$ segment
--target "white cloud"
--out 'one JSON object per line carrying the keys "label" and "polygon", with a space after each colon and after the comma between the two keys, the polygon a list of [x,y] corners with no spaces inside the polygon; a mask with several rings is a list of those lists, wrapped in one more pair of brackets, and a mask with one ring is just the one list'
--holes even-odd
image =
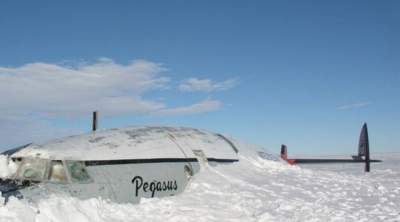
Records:
{"label": "white cloud", "polygon": [[189,106],[183,107],[164,109],[160,110],[154,113],[156,115],[162,116],[179,115],[183,115],[199,113],[214,111],[218,110],[222,106],[221,102],[217,100],[207,99],[203,101]]}
{"label": "white cloud", "polygon": [[337,110],[348,110],[358,108],[364,107],[373,104],[370,102],[358,102],[360,103],[356,103],[344,105],[337,107]]}
{"label": "white cloud", "polygon": [[102,110],[103,114],[111,114],[129,112],[142,112],[153,111],[164,107],[164,104],[143,99],[142,94],[150,90],[164,88],[170,79],[159,74],[166,69],[159,64],[143,60],[136,60],[127,65],[118,64],[109,59],[102,59],[93,64],[87,64],[76,67],[66,67],[57,65],[42,63],[34,63],[14,68],[8,68],[0,67],[0,94],[2,98],[0,101],[0,111],[29,113],[33,112],[46,113],[56,115],[73,115],[85,113],[98,109]]}
{"label": "white cloud", "polygon": [[179,90],[183,91],[184,92],[194,92],[198,91],[201,92],[205,92],[222,91],[230,89],[236,86],[237,84],[237,79],[229,79],[225,81],[219,82],[213,82],[213,81],[209,79],[204,79],[190,78],[182,82],[179,86]]}

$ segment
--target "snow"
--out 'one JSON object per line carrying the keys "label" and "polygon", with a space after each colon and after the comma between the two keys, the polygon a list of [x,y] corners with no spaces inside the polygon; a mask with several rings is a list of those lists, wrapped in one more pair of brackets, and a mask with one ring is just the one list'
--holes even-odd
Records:
{"label": "snow", "polygon": [[0,221],[176,221],[323,221],[400,221],[400,169],[396,163],[400,160],[400,156],[391,155],[383,158],[384,162],[372,165],[372,172],[367,174],[362,172],[364,166],[357,164],[290,166],[281,162],[263,160],[255,155],[249,155],[245,153],[239,153],[239,162],[232,164],[208,166],[195,176],[184,193],[171,197],[159,199],[146,199],[139,205],[113,203],[106,200],[98,199],[79,200],[68,196],[54,195],[35,204],[31,204],[13,198],[4,206],[0,206]]}
{"label": "snow", "polygon": [[12,161],[8,161],[8,157],[4,155],[0,155],[0,178],[7,178],[15,173],[17,169],[17,165]]}

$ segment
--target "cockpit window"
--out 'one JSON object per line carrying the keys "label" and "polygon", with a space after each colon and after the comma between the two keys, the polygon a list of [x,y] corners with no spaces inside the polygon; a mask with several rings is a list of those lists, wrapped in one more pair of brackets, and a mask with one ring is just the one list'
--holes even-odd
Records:
{"label": "cockpit window", "polygon": [[52,160],[51,163],[51,165],[49,173],[49,181],[63,183],[67,182],[67,178],[66,175],[62,161],[58,160]]}
{"label": "cockpit window", "polygon": [[86,172],[85,164],[81,161],[72,161],[68,160],[70,161],[66,161],[67,166],[70,173],[72,183],[73,182],[77,182],[79,183],[86,182],[90,181],[90,177],[87,171]]}
{"label": "cockpit window", "polygon": [[38,158],[28,158],[24,160],[23,161],[20,166],[19,169],[17,176],[19,179],[35,181],[39,181],[43,180],[44,177],[46,172],[48,162],[46,160]]}
{"label": "cockpit window", "polygon": [[59,183],[68,183],[68,172],[71,182],[78,183],[86,183],[92,181],[86,169],[86,167],[83,161],[78,161],[68,160],[64,161],[58,160],[52,160],[37,158],[23,158],[16,175],[16,179],[34,181],[47,181]]}

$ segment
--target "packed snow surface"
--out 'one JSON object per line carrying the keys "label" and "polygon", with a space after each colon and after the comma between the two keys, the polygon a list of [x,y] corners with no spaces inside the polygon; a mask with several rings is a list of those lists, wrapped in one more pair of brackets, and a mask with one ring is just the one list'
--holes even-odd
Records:
{"label": "packed snow surface", "polygon": [[194,177],[184,193],[176,196],[160,199],[144,199],[140,205],[124,204],[117,204],[101,199],[80,200],[72,197],[55,195],[40,201],[34,205],[26,203],[22,200],[12,199],[4,206],[0,206],[0,221],[197,221],[347,221],[400,221],[400,171],[398,163],[399,157],[384,158],[385,162],[372,165],[372,172],[368,174],[362,172],[363,166],[359,164],[349,165],[342,164],[336,165],[312,165],[310,169],[305,166],[290,166],[281,162],[263,160],[257,156],[251,157],[239,155],[239,163],[206,167]]}

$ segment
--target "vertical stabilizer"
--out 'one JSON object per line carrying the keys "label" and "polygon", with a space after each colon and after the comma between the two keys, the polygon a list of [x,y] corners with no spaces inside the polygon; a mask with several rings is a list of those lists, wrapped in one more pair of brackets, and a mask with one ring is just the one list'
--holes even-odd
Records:
{"label": "vertical stabilizer", "polygon": [[282,144],[281,147],[281,156],[280,154],[281,159],[286,160],[287,160],[288,156],[287,153],[287,149],[286,145]]}
{"label": "vertical stabilizer", "polygon": [[288,159],[288,155],[287,146],[283,144],[281,146],[281,156],[280,154],[281,159],[285,161],[291,165],[295,164],[296,162],[296,160],[292,159]]}
{"label": "vertical stabilizer", "polygon": [[367,125],[368,124],[364,123],[360,136],[359,143],[359,150],[358,157],[360,157],[360,158],[364,156],[365,164],[365,172],[369,172],[370,170],[370,159],[369,146],[369,142]]}
{"label": "vertical stabilizer", "polygon": [[98,112],[96,111],[93,112],[92,123],[92,130],[94,133],[97,129],[98,125],[98,114],[97,116]]}
{"label": "vertical stabilizer", "polygon": [[365,122],[364,124],[361,131],[359,140],[358,151],[358,156],[361,157],[365,156],[366,154],[366,149],[365,149],[368,145],[368,136],[367,125]]}

